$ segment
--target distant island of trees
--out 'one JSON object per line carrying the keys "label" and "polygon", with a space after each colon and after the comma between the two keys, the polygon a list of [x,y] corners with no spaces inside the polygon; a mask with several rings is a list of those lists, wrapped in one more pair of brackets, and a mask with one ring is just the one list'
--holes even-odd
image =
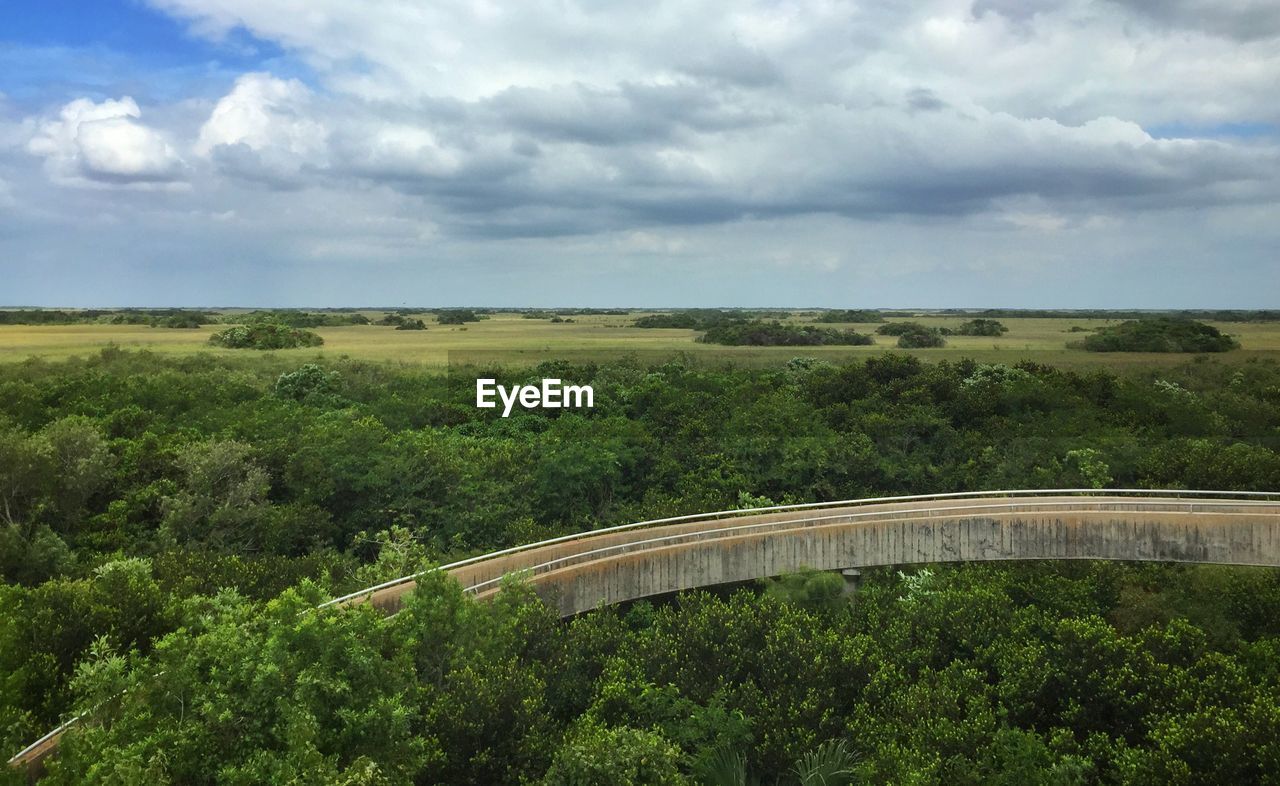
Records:
{"label": "distant island of trees", "polygon": [[1085,338],[1081,344],[1085,350],[1100,352],[1150,352],[1159,353],[1182,352],[1188,353],[1211,352],[1225,352],[1239,347],[1239,343],[1232,337],[1221,333],[1217,328],[1195,320],[1167,318],[1126,321],[1118,325],[1101,328]]}
{"label": "distant island of trees", "polygon": [[697,341],[725,345],[774,346],[859,345],[870,345],[874,343],[871,336],[848,330],[839,330],[812,326],[788,325],[775,321],[752,320],[739,322],[727,322],[709,328]]}
{"label": "distant island of trees", "polygon": [[209,343],[223,348],[270,350],[321,346],[324,342],[323,338],[311,331],[273,323],[252,323],[245,325],[234,326],[210,336]]}

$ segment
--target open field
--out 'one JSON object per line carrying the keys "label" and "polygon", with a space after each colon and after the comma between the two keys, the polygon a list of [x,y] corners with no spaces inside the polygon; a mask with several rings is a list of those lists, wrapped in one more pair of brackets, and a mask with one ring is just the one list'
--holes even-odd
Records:
{"label": "open field", "polygon": [[[399,331],[383,326],[351,326],[314,328],[326,341],[321,348],[276,351],[276,357],[304,359],[321,355],[438,366],[453,364],[531,364],[550,359],[598,360],[636,353],[642,357],[681,352],[696,360],[754,366],[776,365],[801,354],[835,361],[889,351],[903,352],[929,359],[957,359],[968,356],[981,361],[1011,363],[1026,359],[1067,367],[1145,367],[1185,363],[1188,354],[1093,353],[1067,347],[1087,334],[1068,332],[1071,327],[1096,328],[1107,321],[1064,318],[1012,318],[1002,320],[1011,330],[1000,338],[951,336],[945,349],[899,350],[894,337],[876,336],[874,347],[729,347],[696,343],[696,331],[676,329],[640,329],[629,326],[638,314],[577,316],[573,323],[556,324],[505,312],[481,321],[460,326],[437,325],[428,314],[428,331]],[[186,330],[127,325],[90,324],[53,326],[0,325],[0,363],[20,361],[34,356],[49,359],[91,355],[110,345],[167,354],[247,355],[253,351],[212,348],[206,340],[223,325]],[[1223,331],[1237,336],[1242,349],[1213,356],[1220,361],[1237,362],[1260,356],[1280,360],[1280,323],[1213,323]],[[960,317],[918,317],[913,320],[936,326],[954,326],[966,320]],[[826,325],[873,333],[875,324]],[[808,321],[797,314],[792,320],[801,325]]]}

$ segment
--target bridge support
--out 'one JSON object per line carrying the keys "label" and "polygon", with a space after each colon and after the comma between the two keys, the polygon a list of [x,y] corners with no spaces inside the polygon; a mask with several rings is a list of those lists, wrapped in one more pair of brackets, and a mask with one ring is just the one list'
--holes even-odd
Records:
{"label": "bridge support", "polygon": [[861,586],[862,576],[862,571],[856,568],[847,568],[839,571],[844,581],[844,586],[842,592],[844,596],[853,596]]}

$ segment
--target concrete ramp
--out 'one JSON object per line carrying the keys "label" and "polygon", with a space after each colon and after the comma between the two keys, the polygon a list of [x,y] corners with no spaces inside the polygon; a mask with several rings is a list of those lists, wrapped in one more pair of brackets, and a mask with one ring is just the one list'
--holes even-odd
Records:
{"label": "concrete ramp", "polygon": [[[1280,567],[1280,504],[1270,495],[1253,493],[1061,490],[996,492],[882,499],[718,513],[654,521],[569,536],[442,566],[479,600],[495,594],[504,576],[517,573],[566,617],[604,605],[694,588],[774,576],[804,568],[824,570],[967,561],[1069,559],[1188,562]],[[335,600],[333,604],[371,603],[393,614],[416,585],[416,576],[408,576]]]}

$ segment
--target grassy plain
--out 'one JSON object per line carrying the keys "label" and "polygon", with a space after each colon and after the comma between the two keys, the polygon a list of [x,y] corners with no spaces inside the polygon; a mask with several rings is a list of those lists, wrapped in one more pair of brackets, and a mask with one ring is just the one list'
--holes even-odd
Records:
{"label": "grassy plain", "polygon": [[[642,359],[684,353],[696,362],[758,366],[776,365],[801,354],[836,361],[890,351],[903,352],[934,360],[970,357],[983,362],[1014,363],[1024,359],[1066,367],[1155,367],[1183,363],[1190,357],[1182,354],[1093,353],[1069,347],[1087,334],[1069,331],[1072,327],[1097,328],[1108,321],[1065,318],[1003,318],[1010,331],[1000,338],[952,336],[944,349],[898,350],[894,337],[876,336],[873,347],[729,347],[696,343],[696,331],[676,329],[642,329],[629,326],[639,314],[575,316],[573,323],[554,323],[541,319],[526,319],[515,313],[500,313],[482,321],[459,326],[437,325],[430,314],[421,315],[430,325],[427,331],[400,331],[384,326],[345,326],[314,329],[325,339],[324,347],[270,352],[279,360],[337,356],[444,367],[449,364],[532,364],[551,359],[598,360],[634,355]],[[62,326],[0,326],[0,363],[21,361],[34,356],[52,360],[94,354],[108,346],[181,355],[200,353],[243,356],[253,351],[215,348],[207,343],[208,336],[224,326],[207,326],[197,329],[171,329],[126,325],[91,324]],[[1213,356],[1225,362],[1240,362],[1257,356],[1280,360],[1280,323],[1212,323],[1239,339],[1242,349]],[[962,317],[905,317],[928,325],[953,327],[966,320]],[[872,334],[876,324],[829,324]],[[788,319],[802,325],[812,320],[804,314],[794,314]]]}

